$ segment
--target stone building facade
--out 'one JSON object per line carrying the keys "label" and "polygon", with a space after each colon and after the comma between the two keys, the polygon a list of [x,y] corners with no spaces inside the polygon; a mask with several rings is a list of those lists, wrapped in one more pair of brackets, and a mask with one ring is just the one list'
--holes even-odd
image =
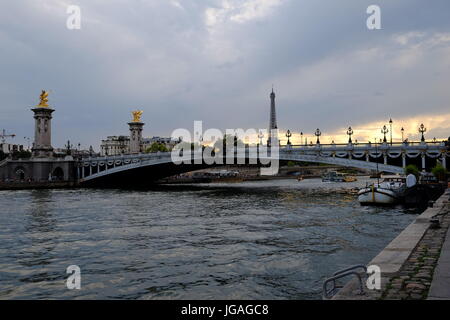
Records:
{"label": "stone building facade", "polygon": [[0,151],[1,151],[6,154],[11,154],[9,153],[24,151],[24,149],[23,145],[12,144],[6,143],[0,143]]}
{"label": "stone building facade", "polygon": [[[101,140],[100,151],[101,149],[100,156],[115,155],[130,154],[130,136],[108,136],[107,139]],[[140,137],[139,149],[143,152],[148,148],[154,143],[159,143],[164,145],[170,150],[180,141],[174,140],[169,137],[161,137],[155,136],[150,138],[144,138]]]}
{"label": "stone building facade", "polygon": [[102,141],[100,146],[101,150],[100,152],[101,156],[111,155],[115,155],[128,154],[129,152],[130,140],[129,136],[108,136],[107,139],[103,140]]}

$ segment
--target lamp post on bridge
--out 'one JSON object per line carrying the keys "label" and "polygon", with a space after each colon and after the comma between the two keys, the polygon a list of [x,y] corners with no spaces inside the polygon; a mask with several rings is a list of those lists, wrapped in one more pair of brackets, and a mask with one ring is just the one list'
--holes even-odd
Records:
{"label": "lamp post on bridge", "polygon": [[393,122],[391,117],[389,121],[390,129],[390,145],[392,145],[392,135],[393,133],[392,128]]}
{"label": "lamp post on bridge", "polygon": [[419,133],[421,133],[421,142],[425,142],[425,139],[424,134],[427,130],[423,123],[419,126]]}
{"label": "lamp post on bridge", "polygon": [[350,126],[347,131],[347,134],[349,137],[348,143],[351,144],[352,144],[352,140],[351,137],[353,134],[354,133],[352,128],[350,127],[352,126]]}
{"label": "lamp post on bridge", "polygon": [[320,144],[320,140],[319,138],[321,135],[322,134],[319,128],[317,128],[315,132],[315,137],[316,135],[317,139],[316,143],[319,144]]}
{"label": "lamp post on bridge", "polygon": [[263,144],[262,140],[263,141],[262,139],[264,138],[264,135],[261,130],[260,130],[258,134],[259,141],[259,145],[262,145]]}
{"label": "lamp post on bridge", "polygon": [[286,135],[287,139],[288,137],[287,145],[289,146],[291,145],[290,138],[292,135],[292,134],[288,128]]}
{"label": "lamp post on bridge", "polygon": [[68,140],[66,146],[65,145],[66,149],[66,153],[67,155],[71,155],[71,149],[73,146],[74,145],[70,144],[70,140]]}
{"label": "lamp post on bridge", "polygon": [[301,145],[303,145],[303,132],[300,132],[301,140]]}
{"label": "lamp post on bridge", "polygon": [[386,126],[385,124],[381,130],[381,132],[384,136],[383,141],[383,143],[387,143],[386,135],[389,131]]}
{"label": "lamp post on bridge", "polygon": [[402,143],[404,142],[404,128],[402,127],[401,129]]}

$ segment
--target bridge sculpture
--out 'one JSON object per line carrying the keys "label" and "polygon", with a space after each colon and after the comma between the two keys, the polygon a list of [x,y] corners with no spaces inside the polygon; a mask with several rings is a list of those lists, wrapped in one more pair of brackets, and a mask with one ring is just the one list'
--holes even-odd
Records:
{"label": "bridge sculpture", "polygon": [[[446,158],[450,155],[448,148],[444,142],[422,142],[386,143],[377,144],[371,143],[363,144],[359,143],[335,144],[295,145],[289,144],[280,148],[277,156],[279,160],[307,162],[329,164],[390,173],[403,173],[406,166],[412,159],[420,158],[421,168],[425,170],[427,159],[438,159],[446,168]],[[89,185],[101,184],[105,185],[124,184],[128,183],[132,185],[143,183],[177,174],[222,164],[208,164],[195,154],[183,156],[184,163],[178,165],[173,162],[170,151],[164,153],[144,153],[125,155],[82,158],[78,163],[77,172],[79,183]],[[227,158],[233,157],[234,163],[242,164],[246,163],[254,164],[273,159],[269,155],[256,152],[251,152],[247,149],[244,153],[240,154],[236,152]]]}

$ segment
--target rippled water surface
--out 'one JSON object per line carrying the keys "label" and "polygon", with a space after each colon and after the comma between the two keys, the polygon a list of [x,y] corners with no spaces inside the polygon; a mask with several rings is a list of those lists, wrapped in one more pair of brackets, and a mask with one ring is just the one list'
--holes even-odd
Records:
{"label": "rippled water surface", "polygon": [[[320,299],[322,280],[337,270],[353,264],[367,263],[415,218],[415,214],[400,208],[385,208],[361,207],[353,195],[340,192],[341,188],[349,188],[365,184],[365,179],[349,184],[323,183],[316,179],[299,182],[292,180],[280,180],[225,184],[208,184],[184,186],[164,186],[149,190],[98,190],[94,189],[60,190],[0,191],[0,299],[23,298],[56,298],[183,299]],[[68,290],[65,284],[67,266],[76,264],[81,268],[81,290]]]}

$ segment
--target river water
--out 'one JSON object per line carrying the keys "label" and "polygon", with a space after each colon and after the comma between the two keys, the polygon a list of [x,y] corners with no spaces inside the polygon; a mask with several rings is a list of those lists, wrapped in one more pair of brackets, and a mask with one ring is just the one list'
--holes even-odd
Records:
{"label": "river water", "polygon": [[[361,179],[354,183],[323,183],[317,179],[298,181],[292,179],[237,183],[224,183],[176,186],[162,186],[148,190],[105,190],[89,189],[53,190],[0,191],[0,299],[70,299],[74,298],[101,299],[320,299],[323,280],[337,270],[354,264],[367,263],[415,218],[417,213],[400,207],[388,208],[361,207],[353,194],[342,192],[343,188],[363,186],[368,179]],[[77,264],[81,270],[81,290],[69,290],[66,286],[66,267]]]}

